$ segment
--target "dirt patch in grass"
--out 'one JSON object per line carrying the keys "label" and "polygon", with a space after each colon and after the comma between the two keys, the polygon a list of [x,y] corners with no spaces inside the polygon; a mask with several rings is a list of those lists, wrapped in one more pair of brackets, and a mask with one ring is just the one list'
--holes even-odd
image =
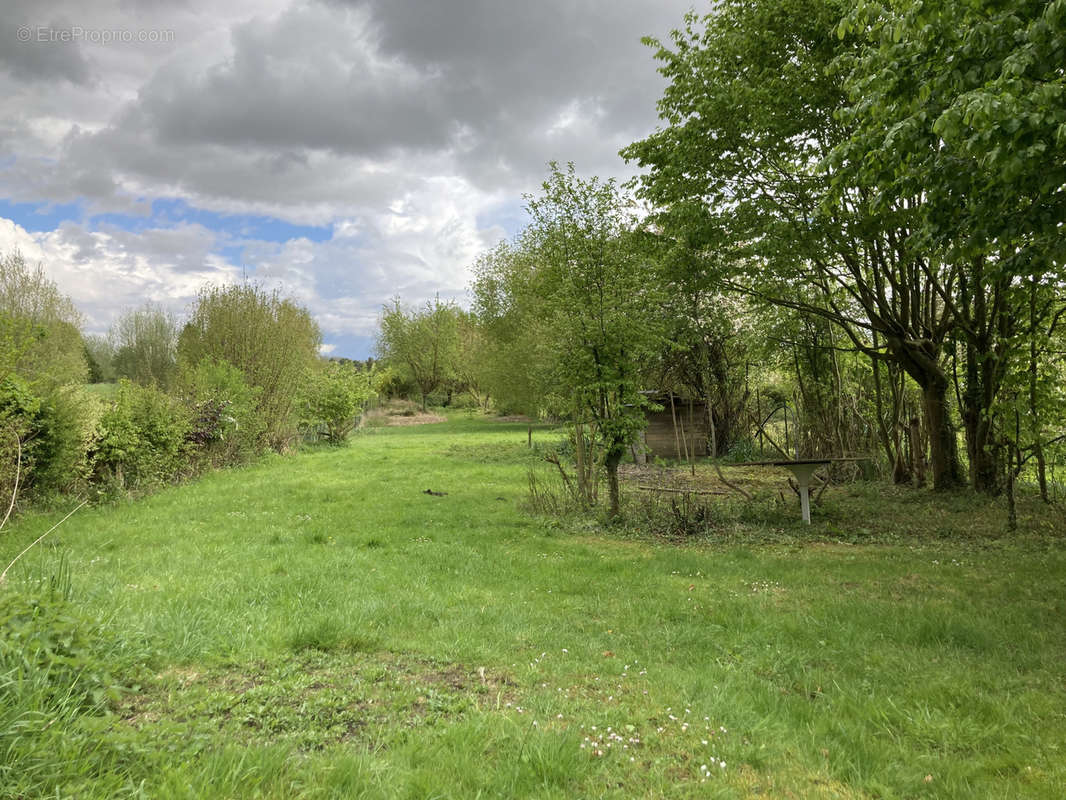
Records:
{"label": "dirt patch in grass", "polygon": [[387,426],[406,426],[432,424],[446,422],[447,418],[443,416],[426,413],[407,416],[394,416],[390,415],[385,417]]}
{"label": "dirt patch in grass", "polygon": [[488,421],[502,423],[534,423],[533,419],[525,415],[505,415],[490,418]]}

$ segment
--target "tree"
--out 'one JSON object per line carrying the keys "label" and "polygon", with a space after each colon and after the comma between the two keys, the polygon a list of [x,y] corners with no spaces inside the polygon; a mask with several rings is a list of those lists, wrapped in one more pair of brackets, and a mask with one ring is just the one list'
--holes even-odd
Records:
{"label": "tree", "polygon": [[84,337],[85,347],[85,354],[89,367],[89,383],[114,382],[117,377],[114,365],[114,349],[108,336],[88,335]]}
{"label": "tree", "polygon": [[746,361],[751,342],[744,329],[752,314],[750,304],[735,294],[727,295],[718,290],[706,271],[692,268],[692,253],[682,248],[671,248],[669,255],[663,258],[662,278],[664,298],[663,313],[667,328],[665,342],[659,359],[657,386],[664,390],[702,398],[706,401],[708,422],[714,433],[711,452],[713,457],[728,452],[742,434],[741,427],[748,391],[746,384]]}
{"label": "tree", "polygon": [[658,107],[667,127],[625,149],[622,155],[651,170],[640,179],[640,192],[657,207],[656,222],[673,245],[693,251],[693,267],[714,276],[716,285],[835,323],[852,347],[874,359],[898,365],[922,389],[934,485],[942,489],[957,485],[960,472],[948,397],[951,382],[944,352],[954,319],[936,285],[947,278],[936,276],[937,265],[904,247],[911,210],[906,201],[874,211],[862,185],[836,183],[826,160],[851,131],[838,115],[848,102],[840,66],[860,53],[858,37],[836,35],[846,5],[836,0],[724,0],[707,16],[687,15],[684,29],[674,33],[672,50],[656,42],[662,73],[671,81]]}
{"label": "tree", "polygon": [[285,448],[296,435],[295,400],[306,378],[317,364],[321,335],[317,325],[307,310],[276,292],[269,292],[251,282],[226,286],[209,286],[202,289],[192,313],[179,338],[178,359],[192,366],[206,358],[227,362],[240,370],[250,385],[258,389],[257,413],[263,425],[268,443],[277,450]]}
{"label": "tree", "polygon": [[67,384],[83,384],[89,374],[80,330],[81,317],[71,300],[59,292],[54,282],[47,278],[41,265],[31,268],[20,253],[16,251],[0,258],[0,381],[13,372],[31,383],[46,389]]}
{"label": "tree", "polygon": [[1060,230],[1066,214],[1066,88],[1062,65],[1066,59],[1066,4],[1061,2],[933,3],[899,0],[890,4],[862,3],[839,24],[840,35],[861,34],[865,44],[860,56],[845,65],[852,106],[842,115],[851,131],[835,148],[830,159],[837,184],[863,185],[875,214],[907,205],[907,225],[902,245],[923,268],[950,320],[960,351],[959,403],[965,429],[972,486],[984,492],[999,490],[1002,431],[997,431],[997,403],[1020,351],[1055,317],[1062,302],[1040,289],[1060,285],[1066,248]]}
{"label": "tree", "polygon": [[503,242],[481,255],[473,266],[474,280],[472,284],[473,312],[483,336],[480,369],[485,383],[494,398],[497,410],[540,417],[561,409],[549,407],[553,388],[549,382],[554,356],[545,343],[550,341],[547,321],[541,314],[536,278],[538,271],[534,254],[517,239],[514,243]]}
{"label": "tree", "polygon": [[171,388],[177,373],[178,324],[173,315],[164,309],[147,304],[141,308],[128,312],[116,321],[110,331],[109,338],[113,352],[112,363],[117,376],[127,378],[142,385],[155,384],[166,391]]}
{"label": "tree", "polygon": [[655,263],[646,237],[638,231],[632,202],[613,182],[578,178],[572,163],[565,172],[553,163],[541,195],[527,200],[531,222],[514,249],[498,251],[491,270],[483,262],[475,288],[481,312],[495,318],[490,327],[498,329],[509,314],[521,323],[536,321],[536,327],[527,327],[520,335],[536,337],[534,357],[522,367],[534,370],[534,395],[572,415],[580,494],[588,501],[595,495],[587,466],[602,464],[608,477],[610,515],[616,516],[620,509],[618,465],[637,432],[645,426],[644,376],[662,343],[660,301]]}
{"label": "tree", "polygon": [[361,369],[351,363],[327,362],[311,377],[305,390],[302,413],[306,425],[313,429],[324,428],[326,441],[334,445],[340,445],[357,426],[369,400],[375,395],[376,372],[371,368]]}
{"label": "tree", "polygon": [[460,344],[459,329],[459,310],[453,303],[441,303],[438,297],[428,302],[420,309],[405,309],[397,297],[391,305],[384,308],[380,323],[377,347],[379,357],[406,372],[420,392],[422,410],[427,411],[427,399],[430,394],[455,377]]}
{"label": "tree", "polygon": [[457,390],[468,392],[482,411],[487,411],[490,405],[489,348],[486,335],[476,315],[470,312],[460,310],[457,316],[458,330],[458,348],[454,383]]}

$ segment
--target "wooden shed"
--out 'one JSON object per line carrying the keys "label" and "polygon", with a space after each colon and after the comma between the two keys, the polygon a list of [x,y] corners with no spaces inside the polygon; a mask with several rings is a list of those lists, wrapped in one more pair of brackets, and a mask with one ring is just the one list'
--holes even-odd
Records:
{"label": "wooden shed", "polygon": [[707,457],[710,452],[710,432],[706,402],[702,400],[666,395],[650,397],[656,405],[662,406],[662,411],[647,411],[647,425],[643,438],[649,455],[662,458],[681,459],[687,457]]}

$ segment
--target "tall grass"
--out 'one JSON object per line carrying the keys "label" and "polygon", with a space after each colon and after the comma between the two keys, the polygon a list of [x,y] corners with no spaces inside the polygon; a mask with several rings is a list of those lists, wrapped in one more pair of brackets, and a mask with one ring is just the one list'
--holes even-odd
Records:
{"label": "tall grass", "polygon": [[[123,690],[97,704],[48,705],[30,682],[17,715],[3,704],[0,797],[39,796],[412,797],[1058,797],[1065,782],[1066,688],[1063,663],[1066,560],[1059,539],[1040,529],[1054,512],[1027,507],[1022,541],[975,533],[995,510],[960,500],[935,505],[923,494],[829,493],[811,528],[800,527],[791,508],[725,512],[707,534],[676,544],[575,518],[540,519],[521,510],[537,448],[526,448],[526,427],[463,418],[439,425],[371,429],[343,447],[221,472],[133,503],[81,512],[13,569],[6,591],[29,597],[64,562],[72,576],[63,611],[96,621],[87,651]],[[55,521],[28,514],[0,540],[3,563]]]}

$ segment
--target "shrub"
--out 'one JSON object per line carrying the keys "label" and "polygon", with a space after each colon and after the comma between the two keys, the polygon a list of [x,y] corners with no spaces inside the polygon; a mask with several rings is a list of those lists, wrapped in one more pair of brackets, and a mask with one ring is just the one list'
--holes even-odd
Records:
{"label": "shrub", "polygon": [[193,366],[183,365],[179,379],[180,395],[190,414],[190,428],[186,437],[204,461],[215,467],[233,465],[249,461],[261,453],[265,446],[265,425],[257,413],[260,390],[250,385],[242,371],[228,362],[212,359],[206,359]]}
{"label": "shrub", "polygon": [[0,385],[0,497],[10,498],[18,471],[20,493],[39,497],[76,488],[88,477],[87,446],[93,437],[93,428],[98,404],[75,387],[50,387],[36,391],[16,375],[9,375]]}
{"label": "shrub", "polygon": [[30,267],[20,253],[16,252],[0,257],[0,381],[14,371],[33,386],[51,387],[56,385],[84,383],[88,375],[83,339],[78,329],[81,319],[71,300],[60,293],[54,282],[47,278],[41,266]]}
{"label": "shrub", "polygon": [[296,434],[297,422],[295,399],[318,360],[318,349],[321,339],[319,331],[308,311],[291,301],[252,284],[245,284],[202,289],[190,320],[179,337],[179,359],[185,363],[196,364],[205,359],[228,362],[241,370],[249,384],[261,390],[257,400],[257,414],[264,425],[267,442],[281,451]]}
{"label": "shrub", "polygon": [[177,370],[177,353],[178,325],[172,314],[165,310],[148,304],[141,308],[126,313],[112,326],[109,337],[112,348],[111,362],[118,377],[125,377],[137,383],[144,384],[154,383],[165,389],[172,387]]}
{"label": "shrub", "polygon": [[302,427],[308,432],[321,436],[331,444],[340,444],[358,424],[368,402],[374,395],[375,376],[373,370],[362,371],[350,364],[330,362],[309,381],[302,403]]}
{"label": "shrub", "polygon": [[32,464],[28,442],[35,428],[35,423],[40,411],[40,400],[23,382],[13,375],[9,375],[0,385],[0,498],[9,498],[15,489],[16,479],[21,487],[26,485]]}
{"label": "shrub", "polygon": [[140,386],[122,379],[112,404],[101,416],[99,437],[92,455],[96,479],[100,484],[118,489],[147,487],[172,481],[189,468],[187,437],[191,428],[188,410],[178,402],[154,386]]}

